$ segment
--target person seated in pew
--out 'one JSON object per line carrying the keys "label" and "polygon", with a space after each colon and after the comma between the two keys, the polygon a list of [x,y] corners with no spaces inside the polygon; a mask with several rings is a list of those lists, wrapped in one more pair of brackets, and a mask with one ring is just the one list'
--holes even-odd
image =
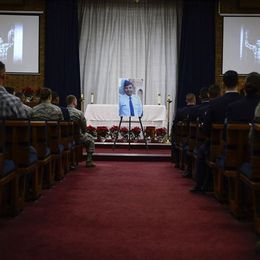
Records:
{"label": "person seated in pew", "polygon": [[187,93],[185,101],[186,101],[186,106],[179,109],[177,111],[174,118],[172,124],[171,135],[171,140],[172,157],[172,161],[175,162],[175,167],[178,168],[179,168],[179,155],[178,150],[176,147],[176,141],[175,136],[177,125],[178,122],[183,120],[187,118],[187,115],[192,108],[192,107],[196,105],[196,98],[195,94],[191,93]]}
{"label": "person seated in pew", "polygon": [[39,104],[32,108],[32,114],[31,119],[34,120],[64,120],[64,118],[61,109],[57,106],[51,103],[52,97],[52,93],[51,89],[47,88],[42,88],[40,92],[40,104]]}
{"label": "person seated in pew", "polygon": [[247,76],[245,80],[244,87],[245,96],[241,99],[237,101],[232,103],[228,106],[227,111],[226,122],[228,123],[232,122],[233,123],[248,123],[253,122],[255,113],[255,110],[257,106],[260,101],[260,74],[256,72],[252,72]]}
{"label": "person seated in pew", "polygon": [[28,117],[27,113],[22,104],[21,100],[13,95],[7,92],[5,88],[4,89],[5,73],[6,69],[5,68],[5,64],[0,61],[0,118],[3,119],[13,119],[17,118],[21,119],[25,119]]}
{"label": "person seated in pew", "polygon": [[32,108],[25,104],[25,95],[21,92],[16,92],[15,95],[17,97],[22,101],[22,104],[27,113],[28,118],[31,118],[32,112]]}
{"label": "person seated in pew", "polygon": [[[202,88],[201,88],[199,92],[199,96],[200,104],[192,106],[187,112],[186,117],[185,119],[188,124],[188,126],[190,122],[194,122],[198,120],[201,116],[200,117],[201,110],[206,109],[207,106],[208,108],[209,98],[208,88],[204,87]],[[187,178],[192,177],[192,158],[189,154],[189,148],[188,144],[184,144],[183,155],[184,163],[185,167],[183,175],[183,177]]]}
{"label": "person seated in pew", "polygon": [[205,103],[204,106],[200,107],[198,112],[199,114],[198,118],[197,118],[200,123],[203,123],[205,120],[206,114],[210,105],[210,102],[216,98],[220,96],[220,89],[219,85],[215,84],[213,84],[209,86],[208,91],[209,98],[209,102]]}
{"label": "person seated in pew", "polygon": [[52,92],[52,102],[51,100],[52,104],[53,104],[59,107],[60,107],[61,110],[64,118],[64,120],[69,121],[70,119],[70,115],[68,109],[65,107],[63,107],[59,105],[60,103],[60,98],[57,92],[53,91]]}
{"label": "person seated in pew", "polygon": [[193,106],[187,111],[186,119],[190,122],[195,121],[197,121],[200,116],[201,118],[201,111],[203,111],[207,109],[209,105],[209,93],[208,88],[204,87],[202,88],[201,88],[199,92],[199,96],[200,104]]}
{"label": "person seated in pew", "polygon": [[[223,82],[226,90],[224,95],[214,99],[210,102],[208,110],[205,116],[205,120],[203,124],[203,128],[208,137],[210,136],[211,127],[213,123],[217,123],[224,124],[226,116],[228,105],[232,103],[241,99],[242,97],[238,91],[238,76],[237,71],[229,70],[224,73],[223,78]],[[207,175],[207,170],[206,159],[210,149],[209,138],[198,148],[197,158],[195,178],[196,183],[194,187],[189,191],[194,192],[203,192],[208,189],[206,181]]]}
{"label": "person seated in pew", "polygon": [[93,136],[86,132],[86,120],[84,116],[83,112],[77,109],[77,99],[74,95],[70,95],[66,97],[67,109],[68,109],[70,116],[71,120],[80,122],[81,134],[81,139],[83,143],[86,147],[87,156],[86,161],[86,167],[93,167],[97,166],[93,163],[93,156],[92,156],[95,150],[95,145]]}

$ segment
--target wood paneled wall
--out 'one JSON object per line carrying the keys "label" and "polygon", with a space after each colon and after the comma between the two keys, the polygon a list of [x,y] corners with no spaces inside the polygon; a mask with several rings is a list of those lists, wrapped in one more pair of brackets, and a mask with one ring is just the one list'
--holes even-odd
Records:
{"label": "wood paneled wall", "polygon": [[6,74],[6,81],[5,85],[7,86],[14,87],[18,91],[28,86],[34,89],[41,87],[43,87],[44,81],[44,75],[45,39],[45,0],[14,0],[12,1],[0,0],[0,10],[2,11],[6,10],[13,11],[43,11],[43,14],[40,14],[40,24],[39,55],[40,55],[39,59],[40,73],[39,75],[19,74]]}

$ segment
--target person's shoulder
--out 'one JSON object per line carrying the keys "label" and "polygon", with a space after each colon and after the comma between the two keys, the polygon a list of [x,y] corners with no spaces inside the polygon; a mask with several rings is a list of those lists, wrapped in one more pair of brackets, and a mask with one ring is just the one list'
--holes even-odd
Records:
{"label": "person's shoulder", "polygon": [[71,107],[67,107],[68,111],[71,113],[79,115],[83,114],[84,113],[80,110],[76,108]]}

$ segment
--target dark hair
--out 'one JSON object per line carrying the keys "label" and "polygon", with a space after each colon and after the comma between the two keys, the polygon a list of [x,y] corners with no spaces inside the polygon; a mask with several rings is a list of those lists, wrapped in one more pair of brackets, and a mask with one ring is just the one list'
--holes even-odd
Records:
{"label": "dark hair", "polygon": [[2,77],[5,72],[5,64],[0,61],[0,77]]}
{"label": "dark hair", "polygon": [[208,88],[204,87],[200,89],[199,94],[199,98],[202,100],[206,100],[210,97],[209,96]]}
{"label": "dark hair", "polygon": [[12,87],[5,86],[6,91],[11,94],[14,95],[15,93],[15,89]]}
{"label": "dark hair", "polygon": [[51,97],[52,93],[51,89],[47,88],[42,88],[40,91],[40,99],[41,101],[45,101],[49,99]]}
{"label": "dark hair", "polygon": [[235,87],[237,85],[238,81],[238,76],[237,72],[232,70],[229,70],[225,72],[223,76],[223,81],[227,89],[231,89]]}
{"label": "dark hair", "polygon": [[213,85],[210,85],[208,90],[209,92],[209,98],[212,99],[217,97],[220,96],[220,91],[221,93],[219,85],[215,84],[211,84]]}
{"label": "dark hair", "polygon": [[124,87],[129,85],[133,85],[133,83],[127,80],[125,80],[124,83]]}
{"label": "dark hair", "polygon": [[247,95],[260,95],[260,74],[256,72],[252,72],[246,77],[245,84],[245,85],[244,89]]}

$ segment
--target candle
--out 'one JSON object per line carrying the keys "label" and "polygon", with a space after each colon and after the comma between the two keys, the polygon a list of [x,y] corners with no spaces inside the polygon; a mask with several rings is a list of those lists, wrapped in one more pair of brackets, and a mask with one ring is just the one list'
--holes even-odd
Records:
{"label": "candle", "polygon": [[161,105],[161,94],[159,92],[157,101],[158,105]]}
{"label": "candle", "polygon": [[95,103],[94,102],[94,93],[91,93],[91,104]]}
{"label": "candle", "polygon": [[81,94],[81,101],[85,100],[84,99],[84,96],[82,92]]}

